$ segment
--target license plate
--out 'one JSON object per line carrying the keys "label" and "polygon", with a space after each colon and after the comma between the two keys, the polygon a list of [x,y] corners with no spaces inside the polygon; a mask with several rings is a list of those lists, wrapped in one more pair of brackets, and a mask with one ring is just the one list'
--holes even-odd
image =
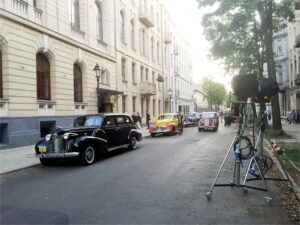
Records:
{"label": "license plate", "polygon": [[46,151],[46,147],[39,147],[39,152],[41,153],[45,153]]}

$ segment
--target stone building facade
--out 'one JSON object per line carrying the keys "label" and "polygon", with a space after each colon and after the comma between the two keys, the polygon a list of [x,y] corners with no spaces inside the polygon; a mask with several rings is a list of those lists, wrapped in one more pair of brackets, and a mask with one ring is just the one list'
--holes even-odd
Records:
{"label": "stone building facade", "polygon": [[[163,111],[168,111],[170,103],[165,92],[169,89],[170,63],[170,51],[172,42],[165,41],[166,36],[172,33],[168,26],[170,19],[166,10],[159,0],[64,0],[60,1],[40,0],[0,0],[0,149],[33,144],[51,130],[58,126],[71,126],[74,117],[82,114],[102,112],[140,112],[144,116],[148,110],[152,117]],[[101,66],[101,73],[98,92],[100,101],[100,106],[98,110],[97,81],[94,68],[97,63]],[[164,82],[157,82],[157,77],[162,75]]]}

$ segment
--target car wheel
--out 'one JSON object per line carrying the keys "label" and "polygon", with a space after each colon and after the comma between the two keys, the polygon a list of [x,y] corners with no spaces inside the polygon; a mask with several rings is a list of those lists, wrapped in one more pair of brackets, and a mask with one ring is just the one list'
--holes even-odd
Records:
{"label": "car wheel", "polygon": [[135,150],[137,147],[137,138],[134,136],[133,135],[130,139],[129,149],[131,150]]}
{"label": "car wheel", "polygon": [[198,128],[198,131],[201,132],[203,130],[200,128]]}
{"label": "car wheel", "polygon": [[151,137],[155,137],[155,134],[153,133],[151,133]]}
{"label": "car wheel", "polygon": [[80,154],[80,163],[83,165],[90,165],[94,162],[95,158],[95,151],[93,147],[89,145],[84,148],[84,149]]}
{"label": "car wheel", "polygon": [[47,166],[52,165],[53,161],[53,160],[50,159],[40,158],[40,161],[43,166]]}

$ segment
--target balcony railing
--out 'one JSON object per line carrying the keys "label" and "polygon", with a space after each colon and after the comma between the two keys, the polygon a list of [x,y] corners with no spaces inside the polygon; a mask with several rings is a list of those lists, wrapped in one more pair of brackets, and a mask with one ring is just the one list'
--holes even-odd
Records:
{"label": "balcony railing", "polygon": [[42,22],[42,15],[43,11],[39,9],[35,8],[34,9],[34,14],[35,22],[39,24],[43,23]]}
{"label": "balcony railing", "polygon": [[152,27],[154,26],[154,22],[153,15],[152,16],[150,12],[147,7],[148,6],[142,5],[140,7],[139,18],[142,23],[147,27],[150,28],[148,27]]}
{"label": "balcony railing", "polygon": [[19,15],[21,15],[27,17],[28,15],[28,3],[22,0],[11,0],[11,8],[13,12]]}
{"label": "balcony railing", "polygon": [[150,82],[144,81],[140,83],[140,94],[145,95],[155,95],[156,93],[156,85]]}
{"label": "balcony railing", "polygon": [[289,82],[287,81],[283,81],[285,82],[278,82],[279,88],[282,92],[283,91],[289,88]]}
{"label": "balcony railing", "polygon": [[85,32],[84,32],[77,28],[71,25],[71,33],[74,38],[80,41],[84,41]]}

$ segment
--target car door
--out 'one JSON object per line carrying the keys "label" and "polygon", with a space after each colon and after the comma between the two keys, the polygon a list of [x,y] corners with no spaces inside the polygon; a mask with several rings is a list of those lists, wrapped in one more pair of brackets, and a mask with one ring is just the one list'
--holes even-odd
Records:
{"label": "car door", "polygon": [[122,145],[126,144],[128,135],[128,127],[125,121],[126,121],[125,116],[121,115],[120,116],[116,116],[116,120],[118,128],[118,145]]}
{"label": "car door", "polygon": [[107,116],[104,121],[103,125],[103,129],[105,132],[107,140],[108,146],[108,147],[117,146],[118,144],[118,137],[119,133],[117,124],[114,116]]}

